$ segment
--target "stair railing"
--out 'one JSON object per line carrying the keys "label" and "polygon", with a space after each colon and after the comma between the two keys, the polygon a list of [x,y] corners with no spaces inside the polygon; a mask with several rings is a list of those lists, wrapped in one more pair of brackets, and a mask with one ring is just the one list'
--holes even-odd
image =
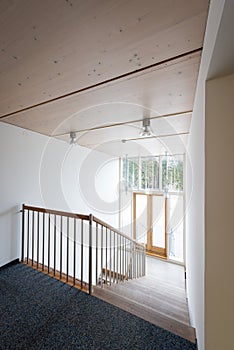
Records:
{"label": "stair railing", "polygon": [[78,287],[92,295],[92,286],[97,285],[102,287],[107,284],[117,283],[122,282],[130,278],[137,278],[145,275],[145,247],[121,232],[91,214],[87,215],[66,212],[24,205],[22,207],[22,242],[21,261],[26,263],[65,282]]}

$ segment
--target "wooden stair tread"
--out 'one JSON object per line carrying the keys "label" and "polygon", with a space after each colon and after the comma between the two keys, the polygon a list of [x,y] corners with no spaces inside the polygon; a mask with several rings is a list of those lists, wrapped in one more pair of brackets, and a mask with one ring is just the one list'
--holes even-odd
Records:
{"label": "wooden stair tread", "polygon": [[148,306],[147,306],[121,295],[116,294],[111,288],[106,288],[94,287],[93,295],[105,301],[137,316],[151,323],[163,328],[188,340],[194,343],[196,342],[195,329],[192,327],[175,319],[155,310]]}
{"label": "wooden stair tread", "polygon": [[[164,294],[166,289],[167,294],[170,298],[170,295],[175,301],[175,298],[181,302],[186,300],[186,295],[185,290],[179,289],[172,286],[166,285],[160,282],[160,284],[158,281],[155,283],[150,282],[150,285],[148,279],[145,279],[144,281],[144,277],[138,280],[129,280],[129,283],[125,286],[128,286],[125,288],[130,290],[135,289],[139,289],[146,294],[149,294],[153,290],[159,294],[165,295]],[[120,287],[116,284],[116,288]]]}
{"label": "wooden stair tread", "polygon": [[116,295],[120,296],[133,301],[148,308],[150,308],[166,315],[178,321],[189,325],[189,317],[187,303],[186,301],[182,302],[171,299],[171,300],[168,299],[168,295],[164,295],[154,294],[151,290],[151,293],[146,294],[137,288],[132,289],[128,289],[128,283],[124,283],[126,284],[116,286],[116,285],[111,287],[109,286],[105,289],[109,290]]}

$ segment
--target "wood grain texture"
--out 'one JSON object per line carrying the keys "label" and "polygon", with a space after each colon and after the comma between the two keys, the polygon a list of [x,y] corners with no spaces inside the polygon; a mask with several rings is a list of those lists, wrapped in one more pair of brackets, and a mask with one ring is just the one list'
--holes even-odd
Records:
{"label": "wood grain texture", "polygon": [[[69,132],[82,130],[120,122],[130,123],[134,120],[160,115],[192,110],[200,60],[200,51],[196,54],[187,54],[202,49],[209,0],[198,0],[190,2],[186,0],[153,0],[67,1],[63,0],[37,1],[12,1],[2,0],[0,4],[0,70],[1,74],[0,93],[0,116],[6,116],[2,121],[49,136],[67,133],[65,140],[69,142]],[[78,137],[80,146],[95,148],[101,144],[104,152],[118,153],[121,143],[121,139],[134,138],[139,135],[138,124],[131,126],[117,127],[84,133]],[[167,148],[172,149],[181,141],[179,137],[170,139],[169,144],[164,140]],[[179,132],[189,132],[189,126],[185,117]],[[155,133],[161,134],[158,121],[153,128]],[[163,135],[172,134],[171,130],[164,130]],[[63,99],[58,99],[62,96],[68,96]],[[136,144],[134,152],[138,152]]]}
{"label": "wood grain texture", "polygon": [[200,0],[190,3],[186,0],[177,0],[173,2],[173,9],[168,11],[172,4],[170,0],[147,1],[129,0],[124,2],[120,0],[102,1],[82,1],[69,3],[65,1],[52,0],[48,2],[23,0],[19,2],[1,1],[1,18],[0,31],[4,36],[1,43],[2,47],[1,69],[4,73],[0,89],[1,114],[18,109],[21,105],[31,105],[52,97],[60,96],[66,92],[72,91],[124,73],[185,52],[201,46],[205,25],[208,1]]}
{"label": "wood grain texture", "polygon": [[136,280],[130,280],[126,282],[103,288],[95,287],[93,294],[102,299],[150,322],[156,325],[164,328],[195,343],[195,329],[190,325],[184,278],[184,271],[183,267],[156,259],[147,257],[147,276],[141,278]]}

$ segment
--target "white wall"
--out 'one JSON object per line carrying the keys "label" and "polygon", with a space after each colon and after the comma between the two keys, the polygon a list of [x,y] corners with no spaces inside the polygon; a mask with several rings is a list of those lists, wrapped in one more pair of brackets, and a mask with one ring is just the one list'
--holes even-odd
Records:
{"label": "white wall", "polygon": [[206,97],[206,122],[205,145],[206,154],[205,211],[205,254],[206,258],[205,269],[205,324],[206,336],[205,338],[206,350],[233,349],[234,302],[234,273],[233,268],[234,264],[233,260],[234,234],[233,216],[234,208],[234,185],[233,187],[234,173],[233,155],[234,149],[234,139],[233,135],[234,127],[234,75],[230,75],[225,77],[212,80],[207,82]]}
{"label": "white wall", "polygon": [[[0,205],[0,266],[19,257],[20,241],[20,221],[21,217],[19,212],[22,203],[38,206],[87,214],[92,213],[98,217],[116,227],[118,226],[118,211],[119,203],[117,194],[108,192],[108,199],[105,192],[111,187],[117,189],[119,172],[118,166],[119,162],[100,152],[88,150],[79,146],[72,147],[65,142],[53,139],[0,122],[0,196],[1,200]],[[101,182],[100,176],[105,172],[105,177]],[[112,166],[108,166],[111,162]]]}
{"label": "white wall", "polygon": [[225,1],[223,0],[214,0],[211,1],[206,31],[199,75],[194,105],[188,148],[187,177],[186,189],[187,197],[186,209],[187,213],[186,218],[186,231],[187,235],[186,244],[187,258],[186,256],[188,302],[192,324],[196,329],[199,350],[205,350],[204,309],[205,283],[205,211],[204,207],[205,195],[205,105],[205,84],[214,48]]}

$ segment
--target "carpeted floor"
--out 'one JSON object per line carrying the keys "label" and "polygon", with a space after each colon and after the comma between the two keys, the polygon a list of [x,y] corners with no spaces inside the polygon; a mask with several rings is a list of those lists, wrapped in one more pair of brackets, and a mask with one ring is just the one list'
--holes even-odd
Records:
{"label": "carpeted floor", "polygon": [[36,349],[135,349],[177,350],[193,350],[197,349],[196,345],[169,332],[153,325],[137,317],[78,290],[22,264],[18,263],[0,270],[0,350],[17,349],[31,350]]}

